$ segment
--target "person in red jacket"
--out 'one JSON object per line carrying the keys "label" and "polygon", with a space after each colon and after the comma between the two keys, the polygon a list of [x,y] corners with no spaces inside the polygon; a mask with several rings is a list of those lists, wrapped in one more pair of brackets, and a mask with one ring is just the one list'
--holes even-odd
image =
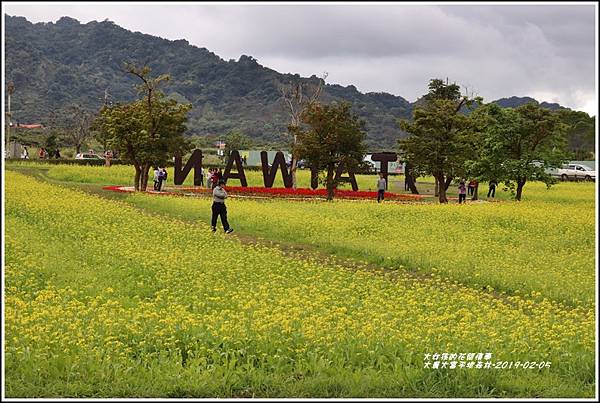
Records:
{"label": "person in red jacket", "polygon": [[477,187],[477,183],[478,184],[476,179],[473,179],[469,182],[468,187],[468,195],[473,196],[474,194],[475,188]]}

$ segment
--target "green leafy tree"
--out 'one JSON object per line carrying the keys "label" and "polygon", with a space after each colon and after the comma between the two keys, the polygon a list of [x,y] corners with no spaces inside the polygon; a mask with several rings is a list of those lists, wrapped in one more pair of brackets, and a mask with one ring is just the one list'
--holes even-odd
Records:
{"label": "green leafy tree", "polygon": [[[105,117],[101,114],[98,114],[95,118],[90,127],[93,134],[94,139],[101,144],[104,152],[106,152],[109,148],[109,143],[111,140],[111,134],[107,131],[103,121]],[[105,107],[109,105],[105,104]]]}
{"label": "green leafy tree", "polygon": [[460,86],[455,83],[449,84],[447,80],[444,84],[444,81],[440,79],[431,79],[428,86],[429,92],[425,95],[423,97],[425,101],[430,101],[440,99],[444,99],[456,101],[461,101],[462,97],[460,90]]}
{"label": "green leafy tree", "polygon": [[460,88],[457,84],[449,84],[437,79],[432,79],[429,85],[429,93],[423,97],[423,101],[420,106],[415,108],[412,121],[400,120],[400,128],[409,134],[406,138],[399,140],[400,154],[405,161],[410,161],[416,172],[434,176],[438,191],[439,203],[448,203],[446,191],[454,178],[466,174],[465,162],[472,158],[477,138],[475,132],[475,127],[472,116],[462,113],[462,109],[472,107],[474,103],[480,103],[482,98],[471,98],[466,95],[461,95]]}
{"label": "green leafy tree", "polygon": [[225,155],[228,159],[231,153],[231,152],[235,150],[239,150],[250,149],[253,145],[252,139],[247,136],[239,130],[232,130],[226,134],[224,138],[225,146]]}
{"label": "green leafy tree", "polygon": [[480,146],[478,161],[471,161],[471,170],[484,180],[491,180],[504,181],[506,185],[515,195],[515,199],[520,201],[522,197],[522,191],[527,181],[533,180],[542,181],[549,187],[556,181],[548,174],[547,169],[558,167],[567,160],[565,131],[568,127],[561,122],[559,113],[545,109],[533,103],[529,103],[515,108],[502,108],[494,104],[489,104],[477,111],[476,115],[485,115],[485,125]]}
{"label": "green leafy tree", "polygon": [[47,151],[50,155],[51,156],[53,156],[55,151],[58,147],[59,145],[59,141],[57,137],[56,133],[52,133],[45,139],[44,144],[44,146]]}
{"label": "green leafy tree", "polygon": [[559,114],[561,121],[567,125],[566,132],[566,136],[568,143],[568,150],[572,153],[574,160],[581,160],[594,159],[595,143],[595,119],[584,112],[565,109],[566,110],[560,110]]}
{"label": "green leafy tree", "polygon": [[327,187],[327,199],[331,201],[334,196],[334,190],[341,180],[335,175],[341,163],[346,170],[354,171],[362,167],[366,148],[364,142],[366,137],[365,130],[365,123],[352,113],[350,103],[345,103],[326,105],[314,102],[307,105],[301,115],[301,122],[303,126],[290,126],[290,132],[295,135],[297,140],[293,150],[299,159],[305,159],[313,170],[320,172],[325,171],[324,179],[320,179]]}
{"label": "green leafy tree", "polygon": [[191,148],[191,144],[183,135],[186,129],[187,115],[192,106],[188,104],[180,104],[173,99],[166,98],[159,88],[161,83],[170,79],[164,75],[154,78],[150,76],[150,69],[146,66],[139,68],[135,66],[128,64],[125,69],[129,73],[139,78],[143,83],[138,87],[141,98],[131,103],[110,105],[105,105],[101,110],[95,126],[99,130],[107,133],[109,146],[118,151],[123,159],[130,161],[134,165],[135,171],[134,185],[136,190],[146,191],[149,173],[151,166],[164,164],[174,153],[185,153]]}

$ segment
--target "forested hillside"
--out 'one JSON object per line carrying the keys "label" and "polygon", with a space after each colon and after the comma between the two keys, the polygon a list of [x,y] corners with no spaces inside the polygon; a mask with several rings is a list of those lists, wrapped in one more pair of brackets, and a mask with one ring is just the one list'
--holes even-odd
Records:
{"label": "forested hillside", "polygon": [[[15,91],[12,98],[13,120],[23,123],[45,123],[71,105],[78,104],[90,110],[98,110],[106,99],[115,102],[129,101],[135,97],[135,80],[122,71],[123,61],[129,61],[139,64],[148,63],[156,74],[170,74],[172,79],[165,91],[180,101],[193,104],[188,126],[190,135],[222,135],[236,128],[261,144],[284,145],[287,140],[288,111],[281,97],[280,87],[294,81],[318,83],[319,78],[279,73],[260,64],[251,56],[243,55],[237,60],[224,60],[208,50],[191,45],[185,40],[172,41],[124,29],[109,21],[81,24],[75,19],[64,17],[55,23],[31,23],[22,17],[5,16],[6,80],[14,83]],[[395,148],[397,139],[405,135],[398,127],[397,120],[410,118],[413,105],[403,98],[386,93],[361,93],[353,86],[327,85],[323,88],[322,101],[350,101],[355,111],[366,121],[368,133],[367,142],[371,151]],[[503,106],[514,106],[534,99],[513,97],[496,101]],[[588,148],[589,131],[584,131],[582,143]],[[556,104],[541,104],[553,109],[562,108]]]}

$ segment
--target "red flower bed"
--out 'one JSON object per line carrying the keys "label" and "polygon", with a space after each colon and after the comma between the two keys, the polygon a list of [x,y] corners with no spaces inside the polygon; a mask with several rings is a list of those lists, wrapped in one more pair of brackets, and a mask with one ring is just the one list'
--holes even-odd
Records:
{"label": "red flower bed", "polygon": [[[225,188],[229,193],[234,194],[261,195],[270,195],[278,197],[327,197],[327,190],[322,188],[316,190],[305,188],[299,188],[295,189],[289,188],[275,188],[253,187],[238,187],[226,186]],[[338,189],[334,191],[335,198],[356,199],[377,199],[377,192],[371,191],[358,191]],[[385,192],[385,198],[395,200],[419,200],[423,198],[423,195],[400,194]],[[212,191],[210,189],[193,187],[180,188],[185,191],[203,193]]]}
{"label": "red flower bed", "polygon": [[123,186],[114,185],[110,186],[105,186],[101,189],[106,190],[108,190],[118,192],[124,192],[126,193],[131,191],[123,188],[125,187]]}
{"label": "red flower bed", "polygon": [[[240,187],[225,186],[226,191],[233,195],[251,195],[269,196],[285,198],[327,198],[327,190],[322,188],[314,190],[306,188],[299,188],[295,189],[289,188]],[[334,191],[335,198],[348,199],[377,199],[377,192],[371,191],[361,191],[343,190],[339,189]],[[170,191],[157,192],[153,191],[148,192],[164,195],[183,195],[183,192],[212,194],[212,190],[202,187],[178,187]],[[390,200],[420,200],[424,198],[424,195],[401,194],[385,192],[385,199]],[[120,192],[133,192],[132,188],[121,186],[106,186],[102,189]]]}

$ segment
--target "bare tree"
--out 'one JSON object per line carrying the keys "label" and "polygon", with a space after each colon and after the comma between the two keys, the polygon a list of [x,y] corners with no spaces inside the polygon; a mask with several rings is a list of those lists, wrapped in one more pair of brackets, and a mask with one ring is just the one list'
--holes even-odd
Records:
{"label": "bare tree", "polygon": [[[290,132],[297,132],[292,129],[299,127],[301,123],[301,115],[304,110],[318,100],[322,92],[323,86],[328,75],[325,71],[320,79],[318,79],[318,83],[310,82],[302,82],[302,80],[292,81],[286,84],[280,86],[281,99],[283,100],[290,117]],[[293,189],[297,188],[296,172],[298,159],[296,154],[292,151],[291,172]],[[297,143],[297,135],[294,134],[293,142],[294,148]]]}
{"label": "bare tree", "polygon": [[92,135],[91,125],[95,117],[94,113],[85,109],[80,105],[76,104],[68,105],[65,109],[53,112],[49,120],[49,127],[60,132],[69,144],[75,147],[77,154],[81,152],[82,147],[91,139]]}

